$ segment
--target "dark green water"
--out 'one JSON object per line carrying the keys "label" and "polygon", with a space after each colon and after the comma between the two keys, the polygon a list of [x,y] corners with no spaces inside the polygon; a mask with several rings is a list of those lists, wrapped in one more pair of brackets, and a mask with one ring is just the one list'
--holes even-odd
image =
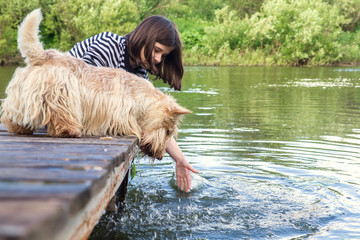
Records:
{"label": "dark green water", "polygon": [[[173,92],[160,82],[154,84],[162,90],[175,96],[179,103],[193,111],[191,115],[186,116],[179,132],[178,143],[190,162],[200,173],[194,176],[192,191],[188,194],[177,191],[174,185],[174,166],[172,160],[168,157],[153,164],[146,158],[135,159],[137,174],[130,182],[125,208],[121,215],[111,213],[104,215],[92,234],[90,239],[331,239],[360,239],[360,68],[279,68],[187,67],[182,92]],[[13,69],[0,68],[0,99],[3,90]]]}

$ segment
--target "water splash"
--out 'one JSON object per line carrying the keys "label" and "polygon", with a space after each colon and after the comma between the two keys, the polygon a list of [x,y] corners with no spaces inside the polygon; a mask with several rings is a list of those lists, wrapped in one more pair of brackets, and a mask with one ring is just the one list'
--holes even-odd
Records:
{"label": "water splash", "polygon": [[[199,191],[208,186],[209,186],[209,181],[203,177],[202,177],[198,174],[191,174],[192,178],[192,182],[190,192],[194,192]],[[169,182],[170,185],[174,190],[181,191],[177,186],[177,181],[175,173],[174,173],[171,178]]]}

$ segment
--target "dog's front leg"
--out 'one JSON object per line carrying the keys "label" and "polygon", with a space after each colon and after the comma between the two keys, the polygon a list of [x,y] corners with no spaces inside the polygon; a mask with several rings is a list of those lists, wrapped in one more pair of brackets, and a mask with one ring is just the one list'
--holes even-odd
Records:
{"label": "dog's front leg", "polygon": [[13,122],[13,121],[3,118],[5,119],[2,119],[3,124],[6,126],[9,133],[13,133],[27,135],[31,135],[33,134],[33,130],[29,128],[27,128]]}
{"label": "dog's front leg", "polygon": [[47,133],[49,136],[56,137],[81,137],[81,130],[79,126],[80,126],[77,122],[73,120],[71,116],[61,115],[55,112],[52,112],[50,119],[47,126]]}

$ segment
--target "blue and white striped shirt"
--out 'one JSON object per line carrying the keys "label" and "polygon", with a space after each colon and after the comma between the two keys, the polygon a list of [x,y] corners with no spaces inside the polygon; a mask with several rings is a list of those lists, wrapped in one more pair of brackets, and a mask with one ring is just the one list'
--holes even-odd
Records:
{"label": "blue and white striped shirt", "polygon": [[81,59],[88,64],[95,66],[107,67],[114,68],[120,68],[124,70],[135,74],[143,78],[148,79],[148,76],[146,70],[140,67],[133,69],[130,64],[129,57],[127,50],[126,42],[126,38],[110,32],[104,32],[97,35],[91,37],[83,41],[76,44],[68,53],[73,56]]}

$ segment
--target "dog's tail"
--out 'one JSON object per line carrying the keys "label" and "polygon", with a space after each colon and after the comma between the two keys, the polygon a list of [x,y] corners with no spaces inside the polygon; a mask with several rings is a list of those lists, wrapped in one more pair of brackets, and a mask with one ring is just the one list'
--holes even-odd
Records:
{"label": "dog's tail", "polygon": [[36,9],[31,12],[23,21],[19,27],[18,34],[18,47],[22,55],[26,60],[29,65],[34,65],[36,62],[44,60],[45,56],[45,52],[39,38],[39,26],[42,18],[41,9]]}

